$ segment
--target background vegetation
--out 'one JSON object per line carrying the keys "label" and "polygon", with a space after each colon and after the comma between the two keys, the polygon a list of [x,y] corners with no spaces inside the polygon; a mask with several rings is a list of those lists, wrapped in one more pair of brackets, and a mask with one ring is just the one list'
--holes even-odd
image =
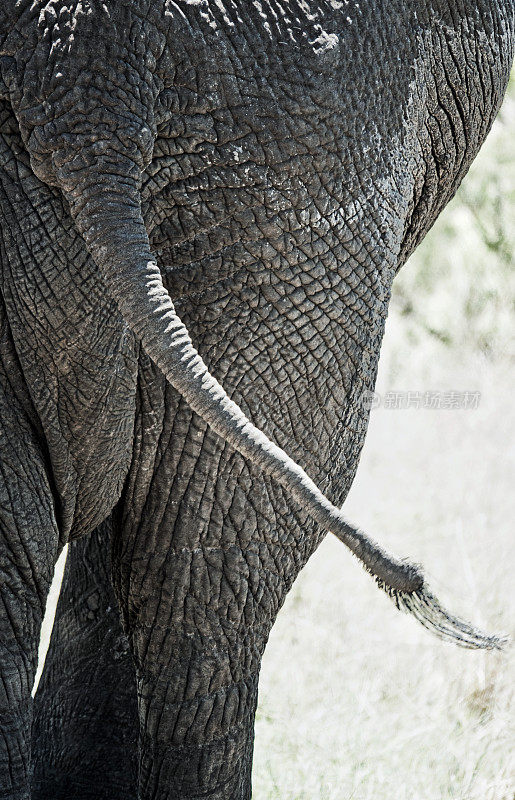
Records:
{"label": "background vegetation", "polygon": [[[448,605],[492,631],[515,632],[514,555],[515,405],[514,401],[515,209],[515,83],[513,79],[500,117],[459,192],[396,281],[381,361],[377,391],[473,390],[482,392],[478,410],[390,410],[379,406],[373,414],[357,478],[345,506],[348,517],[372,533],[394,551],[423,562],[435,588]],[[504,654],[470,652],[439,642],[393,608],[339,543],[328,537],[297,580],[273,629],[263,665],[256,737],[254,795],[259,800],[515,800],[515,675],[513,649]]]}

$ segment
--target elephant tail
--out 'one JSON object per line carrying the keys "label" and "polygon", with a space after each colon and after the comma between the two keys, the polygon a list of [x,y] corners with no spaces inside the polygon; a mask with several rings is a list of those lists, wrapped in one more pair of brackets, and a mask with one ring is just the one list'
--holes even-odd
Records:
{"label": "elephant tail", "polygon": [[487,634],[464,620],[454,615],[444,608],[431,591],[424,580],[419,588],[411,592],[404,592],[393,589],[376,577],[377,583],[393,601],[398,609],[407,612],[418,620],[420,624],[439,638],[469,649],[503,650],[509,639],[503,635]]}
{"label": "elephant tail", "polygon": [[[503,635],[488,634],[448,611],[439,601],[428,586],[420,566],[397,558],[388,553],[364,532],[344,521],[340,511],[338,524],[332,524],[329,530],[355,554],[367,572],[373,576],[377,584],[388,596],[399,610],[406,612],[417,619],[420,624],[439,638],[469,649],[503,649],[508,639]],[[362,542],[362,546],[356,546],[348,541]]]}
{"label": "elephant tail", "polygon": [[[502,638],[485,634],[445,611],[427,587],[420,567],[392,557],[367,535],[347,521],[340,510],[329,501],[302,468],[280,448],[256,428],[213,376],[193,345],[186,328],[178,316],[170,296],[163,285],[159,268],[152,255],[141,213],[139,192],[133,176],[133,164],[128,158],[124,180],[108,177],[105,171],[95,174],[92,169],[84,182],[77,180],[82,171],[70,169],[70,162],[65,162],[60,177],[74,219],[99,268],[108,291],[117,303],[123,318],[159,369],[190,406],[214,431],[252,463],[272,477],[326,530],[338,537],[357,557],[399,608],[407,611],[440,637],[470,648],[501,648]],[[124,162],[120,155],[117,162],[118,174],[122,174]]]}

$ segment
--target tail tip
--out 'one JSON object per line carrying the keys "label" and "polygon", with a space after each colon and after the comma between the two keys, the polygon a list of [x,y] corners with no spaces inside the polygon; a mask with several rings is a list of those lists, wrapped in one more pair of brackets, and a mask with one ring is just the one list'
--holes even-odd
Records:
{"label": "tail tip", "polygon": [[489,634],[484,632],[467,622],[455,616],[445,609],[424,583],[421,587],[411,593],[401,592],[392,592],[391,595],[397,607],[405,611],[416,618],[422,625],[442,640],[448,641],[465,648],[503,651],[509,644],[509,637],[504,634]]}

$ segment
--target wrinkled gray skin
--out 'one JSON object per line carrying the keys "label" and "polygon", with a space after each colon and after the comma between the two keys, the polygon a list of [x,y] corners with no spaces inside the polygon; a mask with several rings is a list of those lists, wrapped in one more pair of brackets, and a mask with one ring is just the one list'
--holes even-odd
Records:
{"label": "wrinkled gray skin", "polygon": [[[154,256],[174,305],[209,369],[250,419],[301,465],[334,505],[343,503],[356,470],[369,416],[360,399],[372,389],[393,277],[454,192],[482,142],[501,102],[513,53],[513,0],[371,0],[367,2],[128,0],[4,0],[0,13],[0,141],[1,265],[0,348],[0,571],[2,606],[0,621],[0,799],[25,800],[31,796],[31,699],[41,619],[55,561],[64,542],[96,532],[73,545],[34,729],[33,798],[249,799],[254,724],[260,661],[271,626],[291,584],[325,532],[264,466],[262,449],[253,457],[231,439],[232,406],[218,428],[177,365],[167,363],[177,332],[150,259]],[[109,575],[110,571],[127,639],[120,630]]]}

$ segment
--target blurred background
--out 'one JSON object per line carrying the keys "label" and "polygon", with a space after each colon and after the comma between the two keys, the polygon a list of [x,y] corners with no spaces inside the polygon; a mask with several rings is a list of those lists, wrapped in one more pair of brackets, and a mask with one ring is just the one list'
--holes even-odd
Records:
{"label": "blurred background", "polygon": [[[515,475],[515,73],[499,118],[458,193],[394,283],[393,297],[381,357],[376,402],[357,476],[345,506],[346,515],[392,551],[423,563],[439,598],[453,610],[491,631],[508,631],[515,640],[515,494],[513,487]],[[263,662],[256,733],[254,796],[261,800],[515,800],[515,648],[504,654],[466,651],[438,641],[391,604],[338,541],[329,536],[301,573],[275,624]],[[424,408],[425,391],[434,392],[436,408]]]}
{"label": "blurred background", "polygon": [[[356,480],[345,505],[346,515],[392,551],[423,563],[436,593],[447,606],[490,631],[515,634],[514,547],[515,408],[515,73],[502,109],[488,139],[458,193],[395,282],[377,384],[378,395]],[[466,651],[438,641],[407,616],[400,614],[339,542],[328,536],[296,581],[274,627],[263,663],[257,719],[254,770],[254,798],[267,800],[515,800],[515,648],[502,654]],[[40,666],[46,650],[62,566],[61,559],[42,637]],[[437,408],[424,408],[429,391]]]}

